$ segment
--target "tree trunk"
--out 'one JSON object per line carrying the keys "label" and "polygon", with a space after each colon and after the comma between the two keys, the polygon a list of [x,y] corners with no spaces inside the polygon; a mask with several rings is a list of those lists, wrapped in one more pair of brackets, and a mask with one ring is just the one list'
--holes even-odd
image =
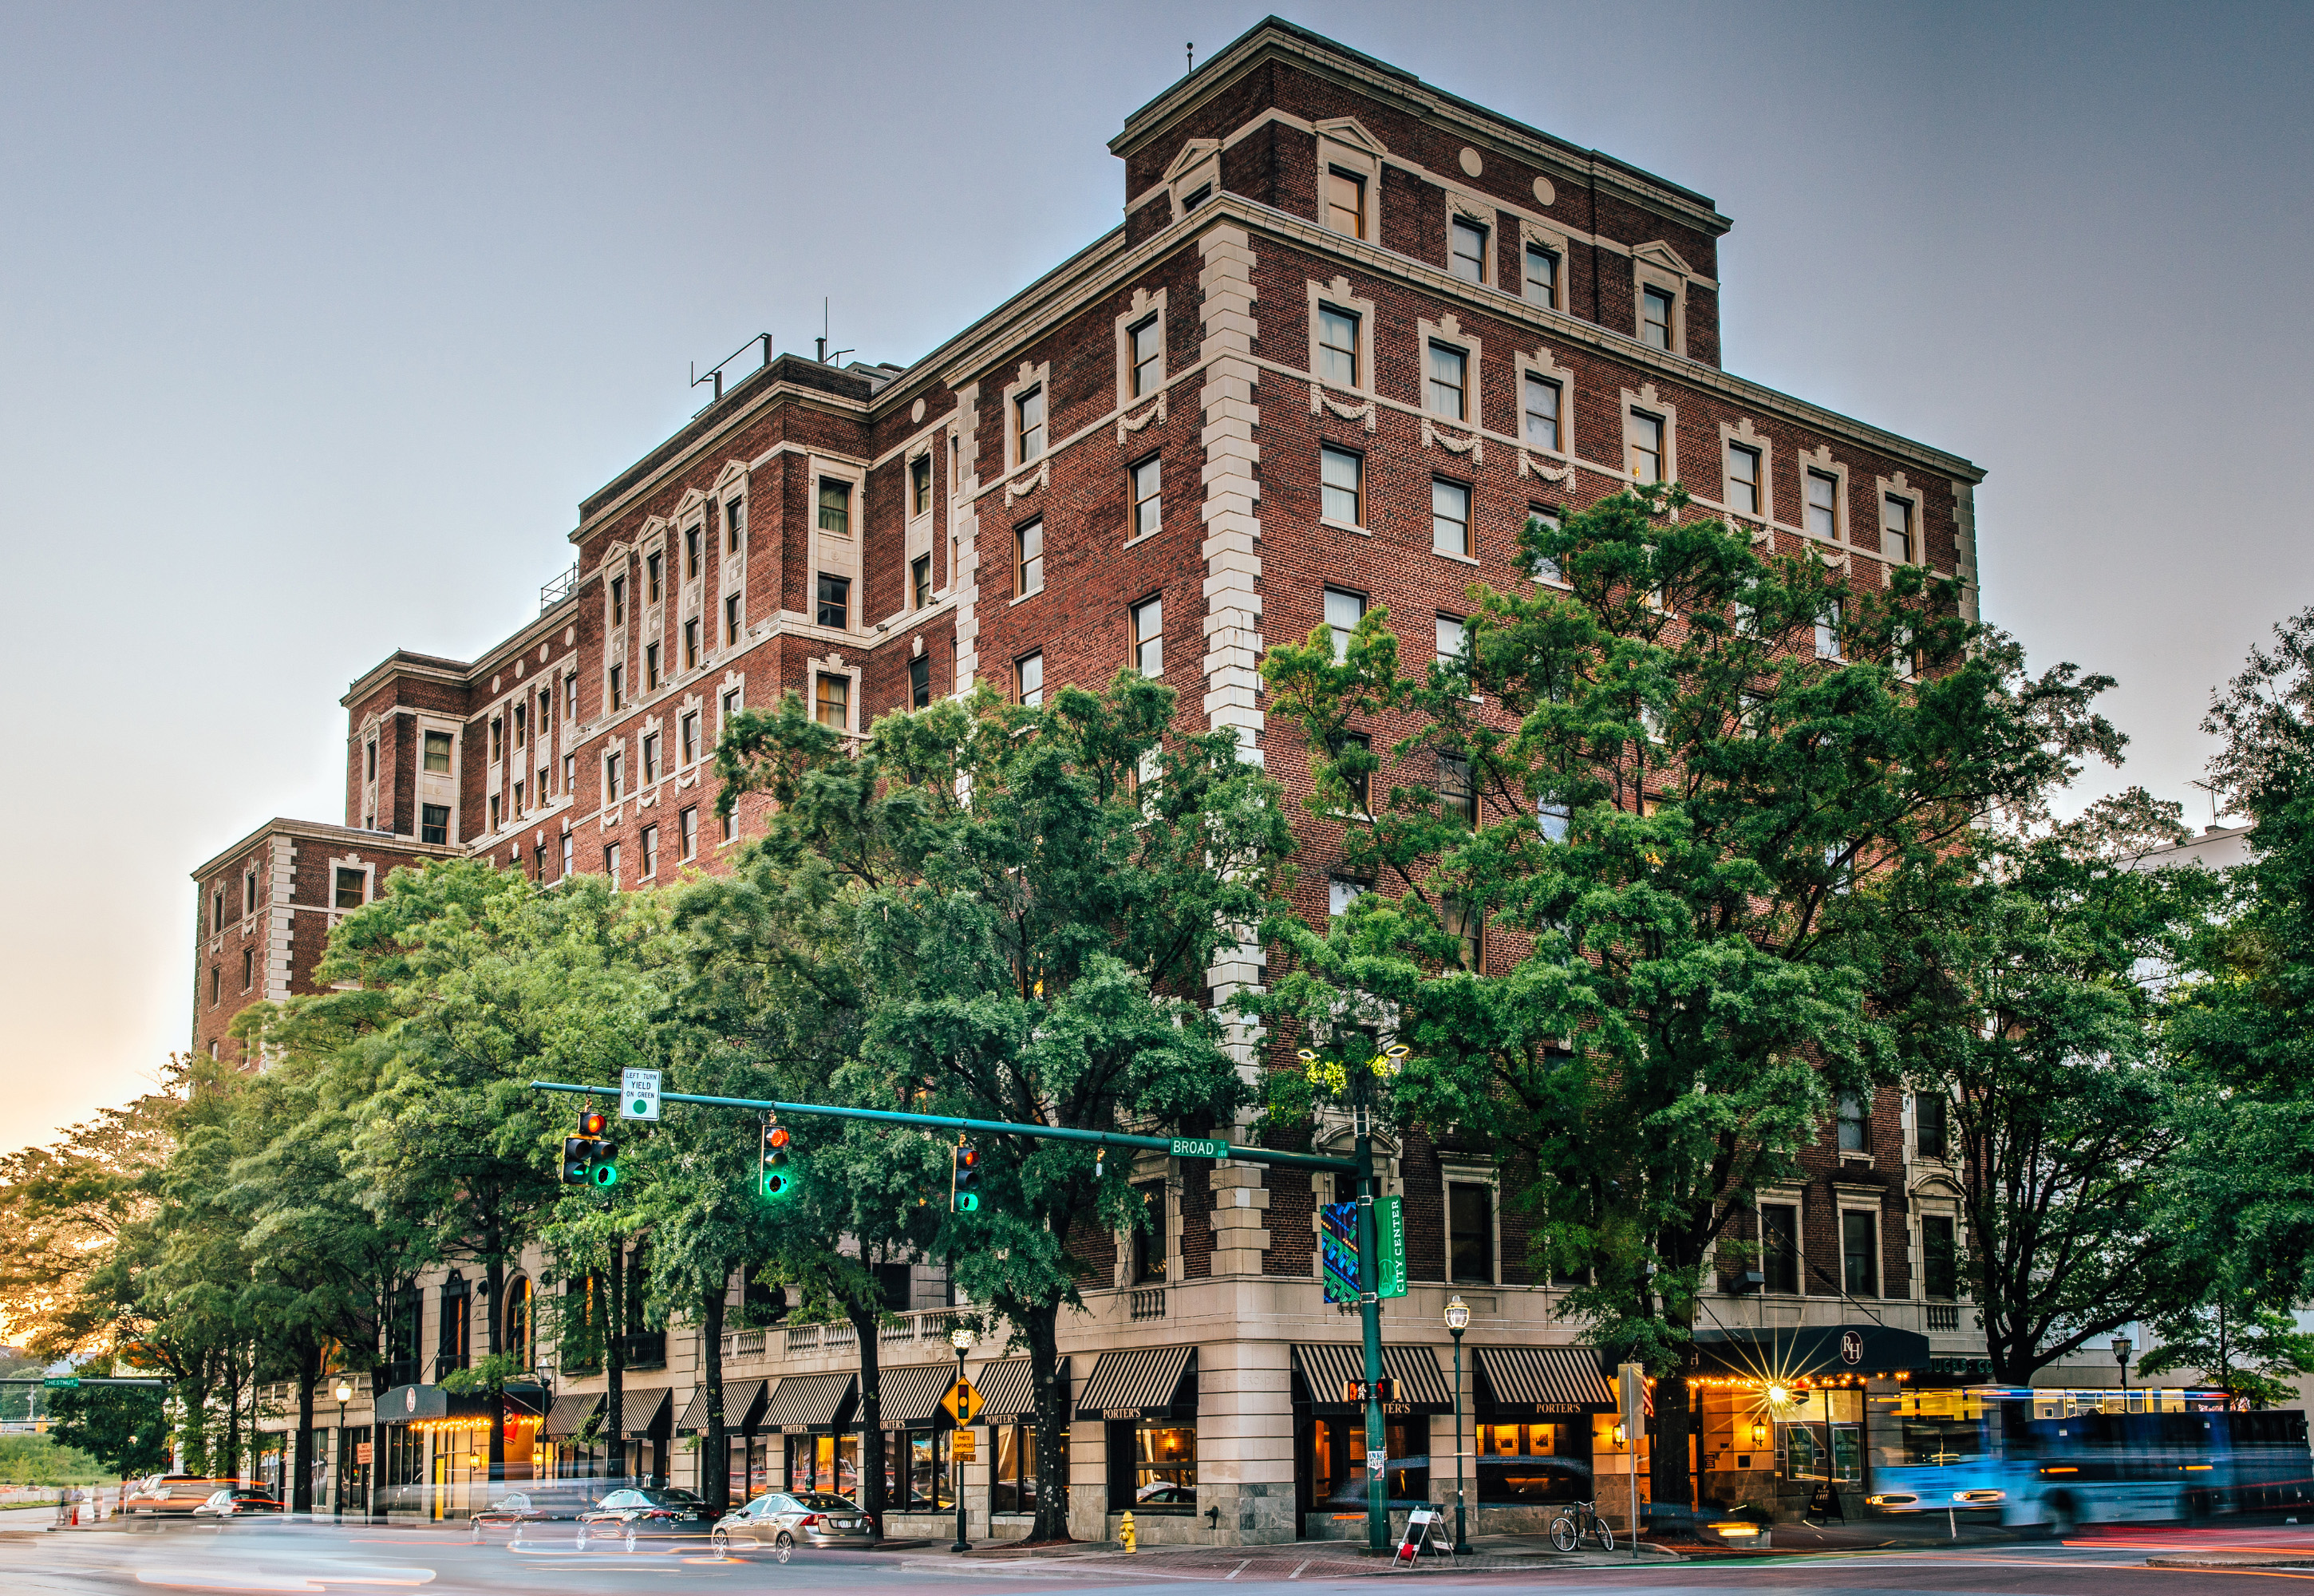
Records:
{"label": "tree trunk", "polygon": [[1039,1541],[1070,1539],[1067,1477],[1056,1471],[1064,1450],[1068,1418],[1058,1386],[1056,1338],[1057,1304],[1044,1304],[1024,1309],[1020,1320],[1029,1340],[1035,1411],[1036,1465],[1038,1473],[1037,1515],[1029,1538]]}
{"label": "tree trunk", "polygon": [[[495,1359],[501,1350],[501,1296],[505,1283],[505,1266],[500,1252],[500,1239],[494,1232],[490,1238],[482,1311],[486,1319],[485,1345],[488,1357]],[[504,1440],[506,1424],[506,1401],[502,1377],[494,1375],[490,1387],[490,1424],[487,1453],[487,1481],[494,1486],[507,1478]]]}
{"label": "tree trunk", "polygon": [[1687,1379],[1683,1368],[1658,1376],[1654,1389],[1653,1413],[1649,1418],[1651,1453],[1649,1474],[1652,1501],[1656,1503],[1684,1507],[1693,1506],[1692,1476],[1690,1470],[1691,1415]]}
{"label": "tree trunk", "polygon": [[702,1305],[702,1361],[707,1410],[698,1485],[700,1495],[719,1516],[729,1509],[729,1453],[724,1425],[722,1340],[729,1279],[720,1288],[708,1292]]}
{"label": "tree trunk", "polygon": [[619,1341],[624,1319],[624,1265],[625,1245],[622,1240],[613,1246],[608,1272],[608,1289],[605,1302],[605,1319],[606,1390],[604,1431],[609,1441],[610,1457],[606,1472],[609,1478],[625,1477],[625,1456],[623,1421],[623,1348]]}
{"label": "tree trunk", "polygon": [[[296,1513],[310,1516],[313,1511],[314,1395],[313,1387],[318,1372],[319,1349],[309,1345],[300,1348],[296,1362],[299,1389],[298,1417],[294,1452],[295,1478],[291,1481],[291,1509]],[[340,1435],[338,1444],[344,1445]]]}
{"label": "tree trunk", "polygon": [[880,1364],[877,1307],[846,1302],[846,1314],[855,1329],[859,1345],[860,1372],[859,1421],[861,1427],[860,1504],[881,1537],[887,1506],[884,1491],[885,1469],[880,1406]]}

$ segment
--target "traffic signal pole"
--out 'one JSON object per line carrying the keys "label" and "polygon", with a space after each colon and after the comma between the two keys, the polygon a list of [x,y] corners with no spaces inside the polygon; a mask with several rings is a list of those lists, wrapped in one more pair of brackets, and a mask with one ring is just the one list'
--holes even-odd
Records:
{"label": "traffic signal pole", "polygon": [[[665,1102],[918,1126],[954,1134],[976,1133],[1154,1151],[1174,1157],[1226,1159],[1285,1168],[1347,1173],[1357,1182],[1361,1315],[1367,1396],[1366,1429],[1369,1466],[1367,1528],[1370,1552],[1383,1556],[1391,1552],[1385,1475],[1374,1461],[1383,1458],[1384,1435],[1380,1382],[1384,1379],[1379,1323],[1381,1276],[1373,1202],[1374,1184],[1370,1108],[1360,1112],[1352,1160],[1234,1144],[1221,1140],[1161,1137],[886,1110],[672,1092],[658,1094]],[[534,1080],[530,1089],[591,1096],[616,1096],[618,1088]]]}

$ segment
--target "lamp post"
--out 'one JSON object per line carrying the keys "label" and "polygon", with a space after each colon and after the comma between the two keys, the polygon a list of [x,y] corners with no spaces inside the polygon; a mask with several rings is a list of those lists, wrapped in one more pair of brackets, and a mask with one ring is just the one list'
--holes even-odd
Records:
{"label": "lamp post", "polygon": [[337,1479],[331,1483],[332,1518],[342,1522],[343,1496],[348,1472],[345,1457],[346,1440],[345,1428],[345,1409],[353,1394],[350,1383],[341,1376],[335,1385],[333,1392],[339,1409],[340,1423],[336,1433],[338,1458]]}
{"label": "lamp post", "polygon": [[2127,1371],[2130,1358],[2133,1349],[2133,1343],[2131,1338],[2118,1336],[2112,1338],[2112,1345],[2119,1369],[2120,1388],[2125,1395],[2127,1388]]}
{"label": "lamp post", "polygon": [[[967,1534],[967,1513],[964,1487],[964,1475],[954,1438],[965,1428],[960,1424],[951,1434],[951,1459],[956,1501],[956,1539],[950,1551],[959,1553],[970,1550]],[[956,1352],[958,1387],[965,1383],[964,1359],[975,1338],[973,1329],[960,1323],[950,1331],[949,1339]]]}
{"label": "lamp post", "polygon": [[1452,1550],[1454,1556],[1469,1555],[1465,1521],[1462,1386],[1461,1344],[1471,1317],[1468,1306],[1457,1292],[1444,1309],[1444,1318],[1453,1342],[1455,1447],[1457,1470],[1455,1537]]}

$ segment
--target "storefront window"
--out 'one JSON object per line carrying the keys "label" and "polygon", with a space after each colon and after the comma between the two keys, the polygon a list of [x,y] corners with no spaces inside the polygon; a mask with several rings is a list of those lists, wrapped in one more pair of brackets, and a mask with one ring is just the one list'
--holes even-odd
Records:
{"label": "storefront window", "polygon": [[764,1437],[728,1436],[729,1453],[728,1479],[729,1499],[735,1506],[749,1501],[773,1488],[770,1472],[770,1442]]}
{"label": "storefront window", "polygon": [[[1363,1417],[1315,1418],[1305,1421],[1311,1425],[1308,1493],[1312,1511],[1353,1512],[1363,1508],[1366,1502],[1366,1435]],[[1385,1419],[1385,1490],[1392,1503],[1426,1503],[1429,1498],[1428,1420],[1401,1417]]]}
{"label": "storefront window", "polygon": [[1475,1433],[1477,1499],[1483,1503],[1547,1503],[1592,1499],[1589,1440],[1568,1423],[1478,1424]]}
{"label": "storefront window", "polygon": [[950,1431],[920,1430],[896,1433],[892,1439],[903,1442],[908,1463],[907,1508],[915,1511],[935,1511],[953,1509]]}
{"label": "storefront window", "polygon": [[1192,1513],[1196,1507],[1197,1460],[1197,1425],[1159,1419],[1113,1424],[1109,1428],[1111,1511]]}
{"label": "storefront window", "polygon": [[817,1490],[835,1493],[856,1500],[859,1436],[850,1433],[842,1437],[790,1435],[786,1440],[786,1489],[790,1492]]}
{"label": "storefront window", "polygon": [[[1035,1427],[1028,1424],[995,1426],[996,1454],[993,1484],[992,1508],[997,1513],[1032,1513],[1037,1511],[1038,1481]],[[1063,1429],[1055,1474],[1064,1486],[1067,1477],[1066,1429]]]}

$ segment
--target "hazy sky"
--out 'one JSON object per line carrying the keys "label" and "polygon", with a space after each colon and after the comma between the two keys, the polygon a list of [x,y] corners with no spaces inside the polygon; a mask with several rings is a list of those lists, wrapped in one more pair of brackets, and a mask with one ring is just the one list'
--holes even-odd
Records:
{"label": "hazy sky", "polygon": [[[1120,219],[1122,173],[1104,146],[1127,113],[1261,17],[1246,5],[111,6],[50,4],[0,7],[0,519],[19,607],[0,641],[21,780],[0,789],[0,984],[8,1148],[130,1094],[190,1030],[194,865],[274,815],[340,820],[344,687],[396,646],[467,658],[534,613],[536,586],[569,565],[575,506],[697,408],[684,377],[761,331],[806,350],[830,295],[838,343],[906,363]],[[2209,692],[2267,626],[2313,600],[2303,508],[2286,483],[2314,424],[2306,357],[2314,244],[2309,8],[1527,4],[1304,4],[1284,14],[1464,96],[1709,194],[1736,225],[1721,248],[1725,354],[1732,370],[1975,459],[1986,613],[2045,663],[2070,658],[2122,679],[2110,709],[2135,740],[2127,779],[2185,798],[2207,751],[2195,726]]]}

